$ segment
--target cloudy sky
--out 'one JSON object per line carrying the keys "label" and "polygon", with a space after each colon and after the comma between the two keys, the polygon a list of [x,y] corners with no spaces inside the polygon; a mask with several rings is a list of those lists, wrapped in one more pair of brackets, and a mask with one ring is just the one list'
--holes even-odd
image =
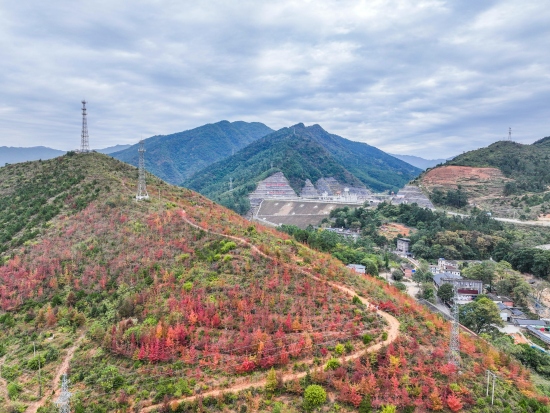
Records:
{"label": "cloudy sky", "polygon": [[0,146],[47,146],[66,150],[79,146],[81,121],[80,102],[84,96],[88,102],[90,143],[93,148],[136,142],[140,137],[172,133],[223,120],[260,121],[275,129],[301,122],[307,125],[316,123],[345,138],[365,142],[390,152],[415,155],[427,158],[446,157],[489,144],[507,136],[510,125],[514,140],[528,144],[550,134],[550,8],[545,0],[468,1],[402,0],[231,1],[101,0],[78,2],[63,0],[0,1]]}

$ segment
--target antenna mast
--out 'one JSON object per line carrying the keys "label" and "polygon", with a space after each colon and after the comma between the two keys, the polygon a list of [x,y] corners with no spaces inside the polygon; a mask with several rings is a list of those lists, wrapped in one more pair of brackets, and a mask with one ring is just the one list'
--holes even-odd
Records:
{"label": "antenna mast", "polygon": [[459,320],[458,297],[458,288],[457,284],[453,281],[453,293],[454,291],[452,314],[453,318],[452,322],[450,338],[449,354],[448,355],[449,363],[454,364],[458,369],[460,366],[460,352],[459,329]]}
{"label": "antenna mast", "polygon": [[70,413],[70,402],[71,394],[68,389],[68,384],[67,375],[63,373],[62,380],[62,385],[61,392],[59,398],[54,403],[58,405],[60,413]]}
{"label": "antenna mast", "polygon": [[137,201],[145,199],[149,199],[146,187],[145,175],[144,152],[145,152],[143,139],[139,144],[139,167],[138,188],[136,198]]}
{"label": "antenna mast", "polygon": [[87,122],[86,101],[82,99],[82,124],[81,141],[81,145],[80,152],[82,153],[86,153],[90,152],[89,145],[89,139],[87,126]]}

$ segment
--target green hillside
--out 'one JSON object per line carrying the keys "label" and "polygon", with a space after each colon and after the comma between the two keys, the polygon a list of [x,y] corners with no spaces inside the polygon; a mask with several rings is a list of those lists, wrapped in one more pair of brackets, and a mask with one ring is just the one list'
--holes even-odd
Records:
{"label": "green hillside", "polygon": [[0,167],[0,186],[4,197],[14,197],[12,204],[2,204],[2,213],[17,212],[8,219],[18,227],[0,242],[0,412],[56,413],[61,373],[70,376],[71,411],[80,413],[135,412],[299,412],[303,411],[342,412],[487,411],[484,371],[490,369],[498,374],[497,400],[499,411],[547,412],[548,399],[538,393],[527,371],[518,362],[479,339],[462,333],[460,374],[445,358],[450,324],[381,279],[353,274],[340,261],[308,248],[277,231],[252,223],[190,190],[167,184],[148,174],[147,179],[151,200],[135,202],[136,169],[103,154],[69,154],[58,159]]}
{"label": "green hillside", "polygon": [[487,147],[468,152],[458,156],[446,164],[453,165],[483,167],[494,167],[500,169],[505,176],[516,181],[509,183],[505,189],[506,195],[527,192],[542,192],[547,191],[550,184],[550,170],[548,166],[550,161],[550,137],[546,137],[530,145],[507,141],[499,141]]}
{"label": "green hillside", "polygon": [[[300,191],[307,179],[316,182],[319,178],[332,176],[340,182],[352,185],[364,184],[373,191],[397,190],[422,171],[375,148],[363,143],[349,141],[336,135],[329,134],[318,125],[306,127],[301,123],[292,127],[279,130],[253,143],[234,155],[198,172],[182,184],[240,213],[246,212],[249,207],[247,195],[255,189],[257,182],[278,171],[282,172],[296,192]],[[233,181],[233,191],[228,190],[230,177]]]}
{"label": "green hillside", "polygon": [[320,125],[315,125],[306,128],[316,141],[320,143],[334,158],[338,162],[368,187],[374,191],[382,191],[391,190],[396,191],[421,173],[421,169],[417,168],[382,151],[377,148],[361,142],[352,141],[327,132]]}
{"label": "green hillside", "polygon": [[[167,182],[178,185],[194,173],[238,151],[242,148],[261,137],[274,131],[262,123],[255,122],[251,123],[239,121],[235,122],[221,121],[213,124],[209,124],[190,130],[169,135],[154,136],[144,140],[146,152],[145,162],[147,170]],[[110,154],[115,158],[136,166],[138,165],[138,145],[136,144],[127,149]]]}

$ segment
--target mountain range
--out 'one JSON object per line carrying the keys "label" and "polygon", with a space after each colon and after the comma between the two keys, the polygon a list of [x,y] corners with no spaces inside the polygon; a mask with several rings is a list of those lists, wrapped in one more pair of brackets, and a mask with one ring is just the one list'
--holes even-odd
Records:
{"label": "mountain range", "polygon": [[[318,124],[307,127],[300,123],[291,127],[282,129],[257,140],[234,155],[218,162],[196,173],[182,184],[201,193],[218,202],[241,213],[247,212],[249,205],[247,195],[255,189],[257,182],[277,172],[282,172],[294,190],[299,193],[307,179],[314,183],[320,178],[332,177],[342,183],[352,186],[365,186],[374,191],[396,190],[421,173],[419,169],[393,157],[376,148],[364,143],[351,141],[327,132]],[[230,178],[233,188],[229,189]]]}
{"label": "mountain range", "polygon": [[410,164],[416,167],[424,170],[435,166],[441,164],[443,164],[449,160],[453,159],[453,157],[445,159],[426,159],[416,156],[408,155],[390,154],[394,157]]}
{"label": "mountain range", "polygon": [[[0,149],[0,166],[4,166],[6,164],[11,164],[39,160],[48,160],[62,155],[67,152],[42,146],[32,147],[10,147],[2,146]],[[96,149],[95,151],[106,154],[126,149],[132,145],[118,145],[101,149]]]}
{"label": "mountain range", "polygon": [[[162,135],[154,136],[144,140],[144,147],[146,151],[145,164],[147,170],[169,183],[179,185],[198,171],[238,151],[254,141],[272,132],[272,129],[261,123],[256,122],[250,123],[239,121],[234,122],[222,121],[213,124],[209,124],[189,130],[168,135]],[[115,158],[136,166],[138,165],[138,145],[136,144],[122,151],[111,153]]]}
{"label": "mountain range", "polygon": [[10,164],[22,162],[39,160],[40,159],[45,160],[54,158],[62,155],[66,152],[42,146],[32,147],[10,147],[2,146],[0,149],[0,167],[6,164]]}

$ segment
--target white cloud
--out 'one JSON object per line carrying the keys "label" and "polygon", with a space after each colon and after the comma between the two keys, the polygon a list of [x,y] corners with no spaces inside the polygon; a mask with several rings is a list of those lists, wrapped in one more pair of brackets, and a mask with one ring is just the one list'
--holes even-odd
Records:
{"label": "white cloud", "polygon": [[326,130],[351,139],[364,141],[391,152],[444,158],[504,138],[510,125],[516,139],[528,143],[550,134],[547,125],[550,90],[550,58],[545,50],[550,41],[550,11],[542,2],[509,0],[463,4],[449,1],[422,0],[316,1],[226,1],[178,2],[165,0],[125,2],[118,0],[72,3],[65,0],[31,1],[0,5],[0,146],[17,142],[20,146],[43,145],[65,149],[78,147],[80,132],[80,101],[84,96],[89,102],[89,125],[92,147],[135,142],[141,136],[170,133],[225,119],[263,122],[275,129],[299,122],[321,124]]}

